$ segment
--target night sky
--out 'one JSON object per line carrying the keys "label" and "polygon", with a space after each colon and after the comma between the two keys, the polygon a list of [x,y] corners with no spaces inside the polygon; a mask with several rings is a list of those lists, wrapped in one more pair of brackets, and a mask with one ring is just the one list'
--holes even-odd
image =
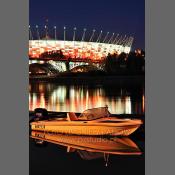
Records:
{"label": "night sky", "polygon": [[134,37],[134,41],[132,49],[140,48],[143,49],[145,48],[145,0],[29,0],[30,5],[29,14],[30,17],[29,22],[34,34],[35,30],[35,25],[38,25],[41,33],[44,32],[44,26],[46,23],[46,19],[48,19],[49,32],[51,36],[54,35],[54,31],[53,26],[56,25],[57,27],[57,34],[59,39],[63,39],[63,27],[66,26],[67,34],[67,39],[71,39],[73,34],[73,28],[76,27],[77,29],[77,34],[76,38],[80,39],[82,35],[83,28],[87,28],[87,39],[92,34],[92,30],[96,28],[96,38],[101,30],[103,30],[103,36],[105,36],[106,32],[110,32],[111,36],[113,32],[116,34],[118,33],[123,36],[125,35]]}

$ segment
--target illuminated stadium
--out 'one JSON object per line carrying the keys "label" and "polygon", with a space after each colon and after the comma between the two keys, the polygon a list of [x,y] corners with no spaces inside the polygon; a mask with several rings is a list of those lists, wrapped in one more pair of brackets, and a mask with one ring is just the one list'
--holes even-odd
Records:
{"label": "illuminated stadium", "polygon": [[[81,39],[77,40],[76,35],[77,30],[75,27],[72,31],[73,37],[72,35],[72,40],[68,39],[67,38],[66,33],[67,35],[66,27],[64,27],[63,39],[57,39],[57,35],[56,26],[54,28],[54,36],[55,37],[51,38],[48,33],[48,28],[49,27],[45,26],[45,30],[44,37],[41,39],[39,31],[37,25],[34,31],[33,32],[30,26],[29,27],[29,58],[32,59],[40,59],[42,58],[42,54],[47,52],[52,52],[61,50],[65,58],[80,59],[89,59],[93,61],[99,61],[104,59],[109,53],[112,54],[116,53],[119,54],[122,52],[128,53],[130,52],[133,41],[133,37],[121,36],[118,34],[112,33],[111,35],[109,32],[103,33],[103,31],[97,32],[94,29],[91,34],[90,32],[90,37],[87,36],[87,34],[86,29],[83,30],[81,35]],[[34,40],[34,32],[36,37]],[[79,33],[80,34],[81,30]]]}

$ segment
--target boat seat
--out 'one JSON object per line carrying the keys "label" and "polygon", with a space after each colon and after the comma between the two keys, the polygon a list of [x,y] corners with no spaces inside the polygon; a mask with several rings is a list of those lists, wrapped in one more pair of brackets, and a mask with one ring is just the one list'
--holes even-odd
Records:
{"label": "boat seat", "polygon": [[67,115],[67,120],[70,121],[77,121],[78,119],[78,118],[74,112],[68,112]]}

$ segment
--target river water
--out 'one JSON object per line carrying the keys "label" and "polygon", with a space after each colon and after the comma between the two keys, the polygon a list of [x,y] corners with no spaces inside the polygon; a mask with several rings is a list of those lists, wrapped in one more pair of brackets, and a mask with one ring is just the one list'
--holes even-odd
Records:
{"label": "river water", "polygon": [[124,175],[145,175],[145,164],[144,147],[142,147],[145,142],[137,140],[137,145],[141,151],[141,155],[119,155],[107,154],[100,152],[86,151],[86,149],[82,150],[76,149],[70,147],[68,152],[68,147],[64,147],[57,144],[47,142],[42,146],[37,146],[34,139],[30,139],[30,175],[47,175],[62,174],[66,175],[73,174],[83,174],[99,175],[97,174],[104,175],[117,175],[115,174]]}
{"label": "river water", "polygon": [[46,83],[38,82],[36,83],[29,83],[29,110],[33,111],[36,108],[40,107],[45,108],[50,111],[67,112],[81,112],[86,109],[108,105],[110,112],[116,114],[144,114],[145,110],[145,100],[144,85],[133,86],[135,85],[126,86],[110,85],[105,86],[101,85],[62,85],[55,83]]}
{"label": "river water", "polygon": [[[112,154],[106,154],[110,146],[112,146],[115,140],[111,141],[103,141],[98,147],[98,142],[94,141],[95,137],[91,138],[90,142],[85,143],[84,147],[78,146],[77,138],[73,139],[70,135],[69,138],[65,135],[61,136],[56,136],[60,139],[66,137],[66,141],[72,143],[77,144],[77,146],[73,145],[69,146],[64,144],[64,142],[57,143],[59,142],[54,141],[55,137],[44,135],[48,133],[43,133],[39,134],[45,139],[50,137],[50,142],[49,139],[45,141],[31,138],[32,132],[29,140],[30,156],[30,175],[43,175],[64,174],[66,175],[71,174],[112,175],[126,175],[130,174],[141,175],[145,174],[144,138],[144,137],[144,132],[140,134],[136,134],[134,137],[129,137],[130,141],[121,141],[113,148],[120,152],[116,155]],[[45,108],[50,111],[67,112],[71,111],[76,112],[81,112],[86,109],[108,105],[110,112],[114,114],[140,114],[144,116],[145,110],[145,100],[144,85],[142,84],[137,85],[133,84],[125,85],[121,84],[117,85],[61,85],[57,83],[48,83],[37,82],[29,84],[29,111],[39,107]],[[128,150],[126,151],[132,152],[131,146],[137,147],[142,154],[136,155],[121,155],[123,147]],[[95,150],[85,148],[97,145]],[[102,146],[104,150],[99,150]]]}

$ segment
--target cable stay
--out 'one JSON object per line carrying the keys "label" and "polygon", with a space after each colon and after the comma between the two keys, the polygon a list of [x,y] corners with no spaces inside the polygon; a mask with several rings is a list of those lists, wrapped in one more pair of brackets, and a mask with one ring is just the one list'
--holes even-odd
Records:
{"label": "cable stay", "polygon": [[94,29],[89,41],[89,42],[93,42],[93,38],[96,30]]}
{"label": "cable stay", "polygon": [[96,42],[100,42],[100,41],[102,34],[102,29],[98,37]]}
{"label": "cable stay", "polygon": [[114,32],[108,42],[109,45],[111,41],[112,40],[115,34]]}
{"label": "cable stay", "polygon": [[106,40],[109,34],[109,33],[108,31],[103,41],[104,44]]}

